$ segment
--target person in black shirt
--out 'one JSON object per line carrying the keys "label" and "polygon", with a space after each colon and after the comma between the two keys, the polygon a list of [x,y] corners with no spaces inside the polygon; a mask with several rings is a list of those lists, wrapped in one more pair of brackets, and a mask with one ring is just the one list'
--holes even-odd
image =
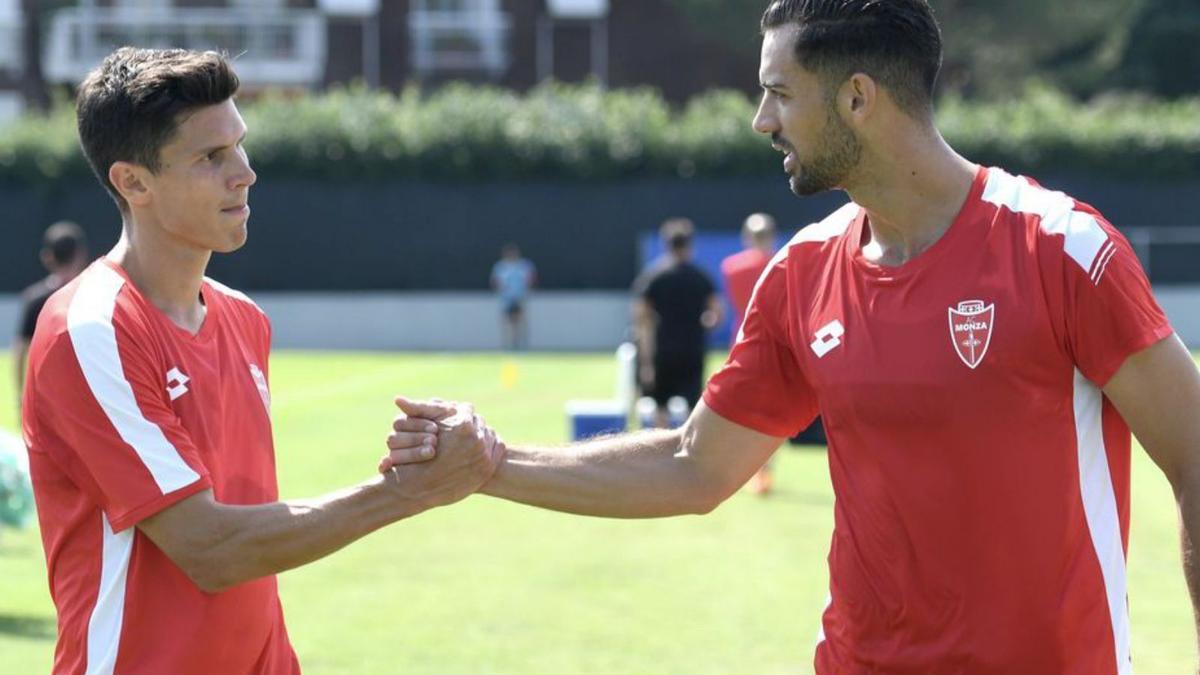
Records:
{"label": "person in black shirt", "polygon": [[690,411],[698,402],[703,385],[706,332],[718,324],[721,318],[722,306],[713,283],[703,271],[691,262],[694,227],[690,219],[676,218],[663,223],[659,232],[668,253],[640,275],[634,284],[634,308],[635,330],[638,347],[639,381],[644,393],[656,402],[655,425],[666,428],[669,422],[667,404],[670,398],[677,396],[685,398]]}
{"label": "person in black shirt", "polygon": [[43,244],[40,254],[41,262],[49,273],[45,278],[26,288],[21,295],[22,306],[17,336],[14,341],[14,362],[17,391],[17,399],[19,407],[22,394],[28,349],[42,308],[51,295],[78,275],[88,265],[88,254],[85,234],[78,224],[67,221],[60,221],[50,226],[43,235]]}

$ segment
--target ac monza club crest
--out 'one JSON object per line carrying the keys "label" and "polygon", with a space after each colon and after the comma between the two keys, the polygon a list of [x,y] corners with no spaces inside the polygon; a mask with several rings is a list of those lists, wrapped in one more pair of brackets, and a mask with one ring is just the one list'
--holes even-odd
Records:
{"label": "ac monza club crest", "polygon": [[958,356],[969,368],[974,369],[981,363],[990,344],[994,322],[994,304],[988,305],[979,300],[961,301],[956,308],[949,308],[949,326],[952,343]]}

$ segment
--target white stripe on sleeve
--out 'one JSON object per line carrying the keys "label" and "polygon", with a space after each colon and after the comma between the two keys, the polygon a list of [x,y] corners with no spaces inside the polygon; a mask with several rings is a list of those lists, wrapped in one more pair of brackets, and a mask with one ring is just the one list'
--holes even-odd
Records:
{"label": "white stripe on sleeve", "polygon": [[[1107,245],[1111,245],[1110,237],[1092,215],[1076,210],[1075,201],[1064,193],[1050,190],[1037,186],[1022,178],[1015,177],[999,169],[990,169],[981,200],[1007,208],[1015,213],[1027,213],[1039,216],[1041,228],[1048,233],[1063,236],[1065,253],[1086,272],[1091,274],[1097,266],[1098,258]],[[1098,284],[1099,276],[1093,276],[1093,281]]]}
{"label": "white stripe on sleeve", "polygon": [[118,295],[125,280],[114,271],[102,265],[97,265],[87,271],[69,305],[67,319],[69,336],[88,387],[123,441],[130,445],[151,474],[161,492],[167,494],[195,482],[200,477],[182,458],[157,425],[144,417],[137,403],[131,386],[125,377],[118,349],[112,317]]}

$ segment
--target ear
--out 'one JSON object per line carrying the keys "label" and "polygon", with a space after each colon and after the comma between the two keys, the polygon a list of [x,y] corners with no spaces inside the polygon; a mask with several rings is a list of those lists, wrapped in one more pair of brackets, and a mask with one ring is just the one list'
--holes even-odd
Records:
{"label": "ear", "polygon": [[870,117],[879,104],[880,91],[876,82],[872,77],[864,73],[859,72],[852,75],[844,82],[839,92],[838,101],[839,110],[849,123],[861,122]]}
{"label": "ear", "polygon": [[151,174],[148,169],[140,165],[124,161],[117,161],[111,165],[108,174],[109,180],[126,202],[132,206],[144,206],[150,202],[152,195],[150,182]]}

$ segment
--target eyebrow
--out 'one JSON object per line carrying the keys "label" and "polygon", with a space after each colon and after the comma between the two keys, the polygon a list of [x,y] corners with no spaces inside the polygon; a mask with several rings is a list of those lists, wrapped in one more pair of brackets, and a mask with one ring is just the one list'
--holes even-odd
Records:
{"label": "eyebrow", "polygon": [[761,82],[760,87],[765,90],[776,91],[787,91],[788,89],[786,85],[779,82],[768,81],[766,82]]}
{"label": "eyebrow", "polygon": [[[198,151],[196,156],[204,156],[231,146],[227,144],[221,144],[201,149]],[[246,139],[246,131],[243,131],[237,142],[233,145],[241,144]]]}

